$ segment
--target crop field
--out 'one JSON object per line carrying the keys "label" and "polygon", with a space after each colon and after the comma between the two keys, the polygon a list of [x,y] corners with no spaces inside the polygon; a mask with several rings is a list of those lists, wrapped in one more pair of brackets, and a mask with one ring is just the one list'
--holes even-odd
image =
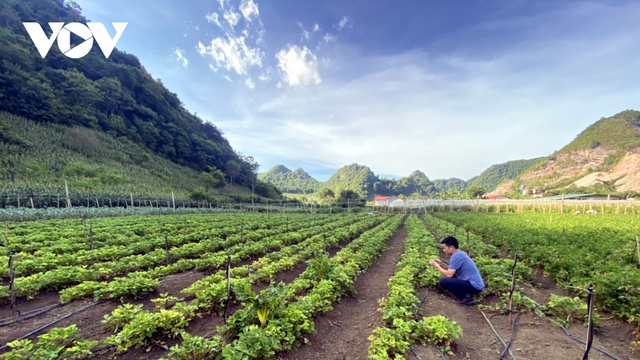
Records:
{"label": "crop field", "polygon": [[[586,346],[570,338],[564,331],[581,340],[587,339],[587,286],[595,285],[595,337],[589,358],[637,359],[640,321],[640,269],[637,215],[570,215],[566,214],[437,212],[433,214],[315,214],[229,213],[129,216],[124,217],[7,222],[2,225],[0,268],[0,359],[404,359],[582,359]],[[447,261],[438,240],[454,234],[476,263],[487,286],[473,306],[460,307],[437,285],[441,274],[428,264],[432,258]]]}

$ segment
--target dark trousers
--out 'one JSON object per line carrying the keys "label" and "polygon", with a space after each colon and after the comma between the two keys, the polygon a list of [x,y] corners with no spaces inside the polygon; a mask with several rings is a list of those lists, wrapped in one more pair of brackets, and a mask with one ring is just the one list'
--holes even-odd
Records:
{"label": "dark trousers", "polygon": [[440,286],[454,294],[459,300],[469,297],[475,294],[479,294],[482,290],[478,290],[471,285],[469,281],[462,280],[457,278],[441,278],[439,281]]}

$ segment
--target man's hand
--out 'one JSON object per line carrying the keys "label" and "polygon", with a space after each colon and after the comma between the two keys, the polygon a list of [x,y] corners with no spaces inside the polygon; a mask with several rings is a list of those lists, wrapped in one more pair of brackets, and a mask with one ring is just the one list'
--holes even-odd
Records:
{"label": "man's hand", "polygon": [[448,269],[448,265],[437,259],[433,259],[430,261],[430,265],[436,267],[436,265],[438,265],[444,269]]}

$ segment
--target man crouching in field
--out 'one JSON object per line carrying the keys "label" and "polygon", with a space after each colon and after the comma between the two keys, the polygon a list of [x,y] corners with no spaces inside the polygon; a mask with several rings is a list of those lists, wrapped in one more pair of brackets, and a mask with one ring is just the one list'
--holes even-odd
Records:
{"label": "man crouching in field", "polygon": [[458,299],[453,301],[460,305],[475,305],[473,295],[480,293],[485,288],[482,278],[474,261],[463,251],[458,249],[458,240],[454,237],[446,237],[441,241],[443,252],[451,257],[449,266],[436,259],[431,260],[430,264],[438,269],[445,277],[439,280],[439,284],[445,289],[454,294]]}

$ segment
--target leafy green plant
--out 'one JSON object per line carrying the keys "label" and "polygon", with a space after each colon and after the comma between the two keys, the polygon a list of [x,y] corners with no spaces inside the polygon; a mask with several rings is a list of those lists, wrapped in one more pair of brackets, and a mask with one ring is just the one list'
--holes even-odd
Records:
{"label": "leafy green plant", "polygon": [[269,320],[282,309],[281,297],[284,289],[284,283],[280,282],[276,287],[271,283],[267,289],[261,291],[260,296],[251,290],[251,284],[246,284],[241,288],[236,286],[233,290],[236,297],[242,304],[244,306],[254,312],[258,319],[261,327],[264,328]]}
{"label": "leafy green plant", "polygon": [[425,317],[415,325],[414,332],[419,340],[424,344],[430,344],[438,346],[445,352],[452,355],[451,347],[455,339],[459,338],[462,334],[462,328],[452,321],[441,315],[436,315],[438,316]]}
{"label": "leafy green plant", "polygon": [[202,360],[209,359],[214,354],[220,353],[224,347],[224,342],[218,334],[211,339],[207,339],[196,335],[192,335],[185,331],[180,333],[184,341],[180,345],[175,345],[170,348],[169,356],[173,359],[178,360]]}
{"label": "leafy green plant", "polygon": [[65,328],[54,328],[48,333],[38,336],[38,340],[35,344],[29,339],[14,341],[7,344],[12,350],[4,354],[0,355],[0,359],[6,360],[39,359],[84,359],[92,356],[91,349],[97,345],[98,341],[90,341],[85,339],[79,335],[80,331],[75,324]]}
{"label": "leafy green plant", "polygon": [[139,314],[142,310],[142,304],[135,305],[129,303],[121,305],[112,311],[111,315],[108,314],[104,315],[104,318],[101,322],[105,324],[105,328],[110,331],[116,332],[121,329],[125,325],[133,320],[137,314]]}
{"label": "leafy green plant", "polygon": [[[571,324],[574,318],[582,319],[585,326],[588,326],[588,305],[578,297],[571,298],[571,297],[562,296],[551,294],[550,301],[543,305],[543,310],[548,314],[557,318],[563,325],[568,326]],[[599,314],[594,312],[592,315],[594,325],[599,325]]]}

